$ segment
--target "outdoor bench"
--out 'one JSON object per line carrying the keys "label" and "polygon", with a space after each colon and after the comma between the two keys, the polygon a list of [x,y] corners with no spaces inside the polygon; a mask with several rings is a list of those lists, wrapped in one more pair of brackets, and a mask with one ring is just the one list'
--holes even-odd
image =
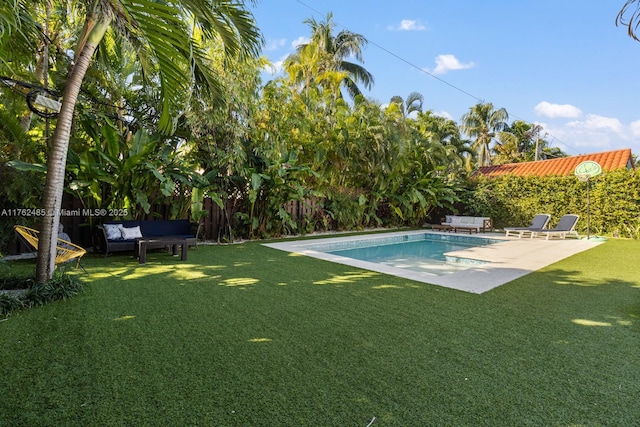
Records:
{"label": "outdoor bench", "polygon": [[459,230],[471,232],[478,232],[482,229],[482,232],[493,231],[493,223],[491,218],[487,217],[459,216],[449,215],[444,218],[441,226],[447,226],[456,233]]}
{"label": "outdoor bench", "polygon": [[105,257],[110,253],[120,251],[133,251],[135,255],[139,253],[139,242],[145,240],[144,249],[149,249],[160,248],[167,245],[163,241],[171,240],[174,244],[182,242],[187,246],[193,246],[197,244],[196,235],[198,234],[193,232],[193,227],[191,221],[186,220],[130,220],[110,221],[98,226],[102,232],[102,236],[104,243],[104,251]]}

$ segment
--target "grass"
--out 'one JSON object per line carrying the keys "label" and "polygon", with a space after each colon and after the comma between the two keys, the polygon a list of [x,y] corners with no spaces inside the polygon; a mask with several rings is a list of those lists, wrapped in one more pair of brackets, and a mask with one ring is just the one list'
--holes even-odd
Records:
{"label": "grass", "polygon": [[0,323],[0,426],[367,426],[375,416],[375,426],[638,426],[640,417],[640,281],[637,270],[640,242],[614,240],[486,293],[475,295],[280,252],[254,243],[193,248],[186,263],[163,253],[152,253],[144,267],[124,256],[84,258],[86,291],[74,299],[16,313]]}

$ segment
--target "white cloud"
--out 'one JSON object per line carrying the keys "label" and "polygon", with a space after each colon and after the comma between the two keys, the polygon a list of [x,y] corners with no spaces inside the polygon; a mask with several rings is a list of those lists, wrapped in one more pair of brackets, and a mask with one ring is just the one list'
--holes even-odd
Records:
{"label": "white cloud", "polygon": [[633,137],[640,137],[640,120],[638,120],[631,123],[630,126],[631,133]]}
{"label": "white cloud", "polygon": [[441,111],[435,112],[434,110],[433,115],[441,117],[452,120],[454,120],[453,116],[447,112],[445,111]]}
{"label": "white cloud", "polygon": [[294,49],[298,47],[299,45],[306,44],[310,43],[311,39],[307,37],[301,36],[296,39],[292,41],[291,45]]}
{"label": "white cloud", "polygon": [[567,126],[582,129],[589,131],[608,131],[618,133],[623,132],[623,125],[618,119],[601,116],[594,114],[588,114],[585,121],[574,121],[567,123]]}
{"label": "white cloud", "polygon": [[427,29],[427,26],[423,25],[419,21],[415,20],[404,19],[397,25],[392,25],[388,27],[390,30],[405,31],[422,31]]}
{"label": "white cloud", "polygon": [[534,110],[537,115],[552,118],[576,118],[581,116],[582,112],[579,108],[569,104],[553,104],[546,101],[542,101],[534,107]]}
{"label": "white cloud", "polygon": [[279,39],[269,39],[265,45],[265,51],[273,51],[285,46],[286,42],[286,39],[283,38]]}
{"label": "white cloud", "polygon": [[284,55],[279,60],[266,65],[263,68],[263,72],[270,73],[271,75],[275,75],[281,73],[284,69],[283,64],[284,66],[284,62],[288,56],[289,55]]}
{"label": "white cloud", "polygon": [[[546,139],[570,155],[588,153],[637,146],[640,135],[640,120],[629,123],[624,123],[617,118],[604,116],[591,113],[585,114],[578,107],[567,104],[552,104],[548,102],[541,102],[535,108],[536,113],[550,118],[549,123],[542,123],[543,130],[549,134]],[[575,120],[561,120],[571,118]]]}
{"label": "white cloud", "polygon": [[474,68],[475,64],[473,62],[461,63],[454,55],[450,54],[443,54],[439,55],[435,58],[436,68],[431,72],[435,75],[439,75],[447,73],[448,71]]}
{"label": "white cloud", "polygon": [[570,155],[631,147],[637,147],[637,141],[640,136],[640,120],[625,124],[616,118],[606,117],[594,114],[587,114],[584,120],[577,120],[561,123],[543,124],[544,131],[549,133],[547,139]]}
{"label": "white cloud", "polygon": [[620,136],[606,132],[599,132],[572,126],[568,124],[561,124],[557,125],[549,125],[544,127],[544,131],[549,133],[545,138],[552,146],[556,146],[569,155],[574,155],[609,150],[620,146],[621,140]]}

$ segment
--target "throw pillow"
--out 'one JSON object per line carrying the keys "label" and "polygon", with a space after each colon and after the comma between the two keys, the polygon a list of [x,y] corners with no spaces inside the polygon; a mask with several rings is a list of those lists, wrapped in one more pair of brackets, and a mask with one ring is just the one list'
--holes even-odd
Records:
{"label": "throw pillow", "polygon": [[142,234],[139,226],[129,228],[123,227],[121,230],[122,234],[122,238],[126,240],[130,240],[140,238],[142,238]]}
{"label": "throw pillow", "polygon": [[122,233],[121,231],[123,227],[121,224],[103,224],[104,228],[106,232],[107,238],[109,240],[122,240]]}

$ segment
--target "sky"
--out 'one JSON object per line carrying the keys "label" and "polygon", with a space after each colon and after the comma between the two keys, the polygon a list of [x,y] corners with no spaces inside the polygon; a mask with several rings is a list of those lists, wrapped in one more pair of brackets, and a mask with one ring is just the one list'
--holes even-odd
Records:
{"label": "sky", "polygon": [[328,13],[332,13],[336,34],[344,29],[365,36],[369,42],[363,50],[364,66],[376,78],[372,90],[362,90],[366,96],[386,105],[395,94],[405,98],[412,92],[418,92],[424,96],[423,109],[458,121],[474,104],[490,101],[496,109],[505,108],[509,114],[509,122],[520,120],[541,125],[543,138],[569,155],[586,154],[631,147],[633,154],[640,155],[640,43],[628,36],[626,26],[616,26],[616,17],[626,0],[525,0],[509,1],[487,0],[402,0],[377,2],[370,0],[261,0],[250,8],[265,39],[263,54],[273,63],[276,74],[265,72],[263,78],[265,82],[277,76],[278,67],[297,45],[310,39],[310,28],[304,21],[313,17],[317,22],[325,21]]}

